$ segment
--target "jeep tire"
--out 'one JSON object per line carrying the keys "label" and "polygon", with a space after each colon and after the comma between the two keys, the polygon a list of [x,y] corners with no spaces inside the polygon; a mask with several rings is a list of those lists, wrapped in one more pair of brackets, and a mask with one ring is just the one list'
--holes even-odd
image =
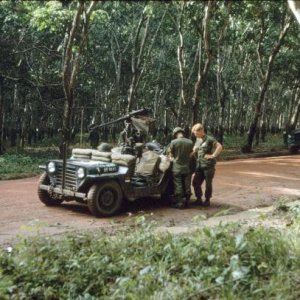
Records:
{"label": "jeep tire", "polygon": [[90,211],[94,216],[99,217],[109,217],[117,213],[120,209],[122,205],[123,201],[123,195],[121,189],[119,185],[116,181],[108,181],[106,182],[100,183],[92,185],[88,193],[87,205]]}
{"label": "jeep tire", "polygon": [[46,190],[42,190],[40,187],[40,185],[50,185],[50,180],[48,175],[45,171],[41,176],[39,180],[38,187],[38,196],[41,202],[45,204],[47,206],[55,206],[60,205],[63,201],[64,200],[52,198]]}

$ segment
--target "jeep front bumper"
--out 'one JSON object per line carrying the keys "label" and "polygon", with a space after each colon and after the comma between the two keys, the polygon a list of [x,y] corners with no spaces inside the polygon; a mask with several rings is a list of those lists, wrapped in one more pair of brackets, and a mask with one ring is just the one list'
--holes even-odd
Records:
{"label": "jeep front bumper", "polygon": [[75,192],[70,190],[64,189],[57,187],[50,186],[48,185],[44,185],[42,184],[38,187],[40,187],[40,189],[47,191],[50,195],[53,194],[59,195],[62,196],[77,198],[84,199],[86,198],[86,194],[84,193]]}

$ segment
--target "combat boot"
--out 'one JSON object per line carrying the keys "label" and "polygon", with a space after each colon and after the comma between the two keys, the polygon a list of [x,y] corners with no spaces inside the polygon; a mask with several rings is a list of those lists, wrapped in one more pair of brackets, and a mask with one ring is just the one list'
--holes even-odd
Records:
{"label": "combat boot", "polygon": [[209,198],[204,201],[206,202],[203,202],[202,206],[207,207],[211,206],[210,205],[210,199]]}
{"label": "combat boot", "polygon": [[192,203],[195,205],[199,206],[203,206],[203,202],[201,198],[196,198],[198,199],[194,202]]}
{"label": "combat boot", "polygon": [[191,198],[187,197],[182,199],[184,206],[184,208],[188,208],[189,207],[189,203],[190,199]]}

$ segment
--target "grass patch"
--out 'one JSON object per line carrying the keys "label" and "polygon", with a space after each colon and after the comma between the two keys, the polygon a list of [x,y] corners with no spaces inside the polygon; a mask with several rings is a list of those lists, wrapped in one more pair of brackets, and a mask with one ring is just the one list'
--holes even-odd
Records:
{"label": "grass patch", "polygon": [[59,240],[51,238],[35,238],[22,241],[11,249],[0,251],[0,294],[5,299],[251,299],[300,299],[300,255],[299,230],[294,232],[292,236],[282,234],[278,231],[259,228],[244,230],[236,226],[230,226],[199,230],[188,235],[155,234],[151,225],[140,222],[136,226],[115,234],[93,234],[71,235]]}
{"label": "grass patch", "polygon": [[[267,135],[266,140],[265,142],[260,141],[260,143],[256,146],[255,147],[255,142],[254,140],[253,147],[253,152],[256,153],[270,153],[278,151],[287,150],[286,146],[284,145],[282,136],[283,135],[280,134],[276,135]],[[221,155],[223,157],[227,157],[239,155],[241,154],[241,146],[245,144],[247,139],[246,134],[244,137],[238,136],[226,136],[228,135],[224,136],[224,143],[223,145],[224,149]]]}
{"label": "grass patch", "polygon": [[37,148],[20,151],[16,150],[8,152],[0,156],[0,180],[9,179],[25,178],[26,177],[34,176],[41,173],[38,167],[41,164],[45,164],[46,160],[56,158],[58,157],[58,153],[54,150],[45,149]]}

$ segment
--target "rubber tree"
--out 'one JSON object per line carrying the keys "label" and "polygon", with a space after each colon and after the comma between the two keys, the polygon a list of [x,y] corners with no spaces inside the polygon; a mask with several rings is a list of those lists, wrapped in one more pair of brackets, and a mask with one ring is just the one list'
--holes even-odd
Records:
{"label": "rubber tree", "polygon": [[259,65],[259,70],[261,74],[261,78],[258,98],[255,105],[254,116],[251,123],[247,138],[246,144],[241,148],[242,152],[248,153],[252,151],[252,146],[254,138],[256,133],[259,120],[261,116],[262,111],[262,107],[264,103],[267,91],[270,83],[273,70],[275,58],[279,52],[284,40],[290,26],[290,17],[286,15],[286,19],[280,32],[278,38],[273,47],[268,59],[266,67],[264,69],[263,62],[263,58],[261,52],[261,44],[265,34],[266,30],[264,19],[264,15],[262,12],[260,35],[257,48],[258,57]]}
{"label": "rubber tree", "polygon": [[[164,20],[166,13],[167,9],[165,9],[159,21],[156,29],[151,38],[150,35],[150,20],[153,19],[152,12],[153,8],[151,4],[147,4],[144,8],[139,20],[139,22],[135,32],[132,51],[131,68],[132,75],[131,80],[128,91],[128,99],[127,112],[133,109],[136,104],[135,98],[137,89],[142,77],[145,72],[146,66],[154,47],[156,39]],[[152,20],[152,24],[154,23]]]}
{"label": "rubber tree", "polygon": [[295,16],[299,24],[300,24],[300,1],[296,0],[288,0],[288,3],[291,10]]}
{"label": "rubber tree", "polygon": [[[64,44],[63,67],[63,86],[65,95],[62,132],[62,138],[60,148],[60,153],[64,160],[63,169],[63,174],[65,175],[67,151],[71,138],[72,118],[74,102],[74,93],[76,86],[76,82],[79,71],[80,64],[80,60],[87,42],[89,21],[91,14],[96,2],[92,1],[89,5],[83,1],[79,1],[78,4],[70,31],[66,35]],[[65,177],[64,175],[62,185],[64,188]]]}
{"label": "rubber tree", "polygon": [[289,111],[285,129],[288,132],[295,129],[297,125],[300,115],[300,71],[297,73],[299,73],[297,77],[294,81],[292,87],[292,92],[291,96],[289,100]]}
{"label": "rubber tree", "polygon": [[74,102],[74,93],[76,86],[76,82],[80,65],[80,60],[87,42],[89,19],[96,2],[92,1],[89,5],[83,1],[79,1],[70,31],[66,35],[64,44],[63,65],[63,87],[65,96],[64,103],[64,107],[62,131],[62,137],[60,151],[61,149],[61,155],[66,155],[66,151],[71,137],[72,117]]}
{"label": "rubber tree", "polygon": [[203,27],[203,39],[204,51],[206,56],[203,69],[199,63],[198,77],[194,86],[194,92],[192,98],[192,123],[194,124],[198,122],[198,113],[200,101],[200,95],[203,85],[208,73],[212,59],[212,53],[210,45],[210,31],[209,26],[211,17],[212,9],[214,5],[214,1],[207,1],[205,8],[204,16],[202,25]]}
{"label": "rubber tree", "polygon": [[3,121],[4,115],[3,108],[4,104],[3,97],[3,85],[4,79],[0,74],[0,155],[3,154],[3,135]]}
{"label": "rubber tree", "polygon": [[[299,119],[300,115],[300,95],[299,78],[298,80],[298,84],[295,90],[293,100],[295,100],[296,105],[294,111],[295,112],[292,112],[290,116],[290,120],[289,129],[291,130],[295,129]],[[290,0],[288,0],[288,3],[291,10],[295,16],[299,24],[300,24],[300,1]]]}

